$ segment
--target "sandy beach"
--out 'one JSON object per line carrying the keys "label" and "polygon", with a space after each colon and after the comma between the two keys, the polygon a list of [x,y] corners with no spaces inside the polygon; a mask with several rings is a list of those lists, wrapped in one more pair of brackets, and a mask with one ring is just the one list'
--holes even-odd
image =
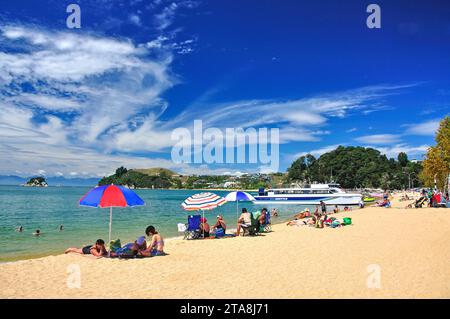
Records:
{"label": "sandy beach", "polygon": [[[390,209],[371,207],[335,215],[352,217],[353,225],[334,229],[317,229],[310,227],[290,227],[283,224],[273,225],[273,232],[255,237],[243,237],[217,240],[185,241],[180,239],[168,240],[166,244],[167,256],[133,260],[95,259],[78,255],[61,255],[1,264],[0,269],[0,297],[5,298],[450,298],[450,209],[402,209],[407,203],[393,200],[394,207]],[[80,287],[68,288],[67,281],[71,282],[71,270],[80,268]]]}

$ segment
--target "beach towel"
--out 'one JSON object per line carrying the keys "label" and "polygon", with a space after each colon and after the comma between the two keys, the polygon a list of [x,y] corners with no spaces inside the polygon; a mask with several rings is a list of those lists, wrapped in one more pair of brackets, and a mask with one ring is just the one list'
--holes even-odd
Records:
{"label": "beach towel", "polygon": [[223,228],[220,228],[216,230],[215,235],[216,238],[220,238],[225,236],[225,232]]}
{"label": "beach towel", "polygon": [[333,220],[330,226],[332,228],[340,227],[341,226],[340,222],[336,219],[334,220]]}

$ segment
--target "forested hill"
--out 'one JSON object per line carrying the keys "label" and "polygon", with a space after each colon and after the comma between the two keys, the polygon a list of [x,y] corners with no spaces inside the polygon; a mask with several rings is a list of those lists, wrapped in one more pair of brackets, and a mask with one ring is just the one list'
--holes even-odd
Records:
{"label": "forested hill", "polygon": [[288,170],[288,178],[290,182],[298,181],[305,182],[319,182],[323,183],[333,181],[338,183],[345,188],[351,188],[368,187],[388,189],[401,189],[409,186],[414,187],[420,186],[419,174],[422,168],[421,164],[409,161],[407,156],[404,152],[399,154],[397,160],[388,158],[377,150],[372,148],[339,146],[337,149],[322,155],[317,159],[310,154],[302,156],[295,161]]}

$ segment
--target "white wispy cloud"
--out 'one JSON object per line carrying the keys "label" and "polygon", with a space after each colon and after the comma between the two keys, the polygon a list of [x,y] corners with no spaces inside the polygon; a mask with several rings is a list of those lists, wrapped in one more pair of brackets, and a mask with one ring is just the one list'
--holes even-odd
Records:
{"label": "white wispy cloud", "polygon": [[409,157],[416,157],[416,159],[422,159],[422,157],[426,152],[429,147],[429,145],[424,145],[414,146],[404,143],[399,143],[401,144],[397,144],[390,146],[384,147],[364,146],[366,147],[370,147],[374,148],[378,150],[383,154],[384,154],[389,158],[397,158],[398,154],[401,152],[407,153]]}
{"label": "white wispy cloud", "polygon": [[440,120],[441,119],[433,119],[435,120],[431,120],[420,123],[412,124],[408,124],[404,125],[406,128],[405,134],[412,135],[434,136],[439,126]]}
{"label": "white wispy cloud", "polygon": [[400,135],[394,134],[375,134],[373,135],[367,135],[356,138],[355,140],[361,143],[373,144],[380,145],[387,145],[395,143],[400,141],[401,139]]}

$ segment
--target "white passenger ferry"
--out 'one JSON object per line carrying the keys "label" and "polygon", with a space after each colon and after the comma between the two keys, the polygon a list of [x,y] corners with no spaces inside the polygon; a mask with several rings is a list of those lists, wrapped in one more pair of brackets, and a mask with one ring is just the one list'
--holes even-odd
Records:
{"label": "white passenger ferry", "polygon": [[317,205],[322,201],[326,203],[326,205],[346,205],[344,206],[359,205],[362,203],[362,195],[357,193],[347,193],[341,188],[339,184],[313,184],[298,188],[290,188],[268,189],[269,190],[259,189],[258,195],[253,197],[255,198],[254,204],[290,204]]}

